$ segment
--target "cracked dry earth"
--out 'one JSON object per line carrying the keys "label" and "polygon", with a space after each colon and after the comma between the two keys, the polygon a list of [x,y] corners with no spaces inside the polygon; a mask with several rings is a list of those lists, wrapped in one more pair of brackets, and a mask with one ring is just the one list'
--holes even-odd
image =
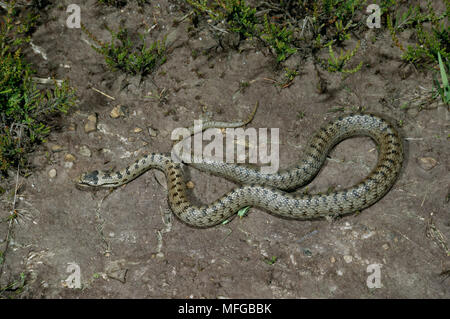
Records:
{"label": "cracked dry earth", "polygon": [[[134,77],[108,70],[102,57],[89,47],[90,39],[79,30],[65,28],[67,0],[46,12],[48,22],[38,27],[31,40],[47,54],[47,60],[30,50],[26,56],[38,67],[38,76],[45,77],[52,73],[58,78],[68,78],[78,92],[79,105],[72,113],[59,119],[59,127],[31,157],[34,168],[30,177],[19,177],[17,208],[21,213],[16,224],[0,223],[1,245],[5,247],[4,235],[10,230],[10,240],[0,281],[0,287],[19,281],[21,272],[26,276],[22,289],[4,291],[3,296],[33,298],[245,298],[449,298],[449,280],[445,273],[450,267],[446,247],[450,232],[448,199],[449,181],[448,109],[440,104],[419,112],[417,108],[401,110],[399,106],[419,95],[421,88],[432,88],[432,77],[402,65],[399,52],[392,44],[387,30],[367,30],[366,39],[376,34],[378,40],[357,54],[354,62],[365,61],[363,69],[343,81],[339,75],[324,73],[328,84],[328,91],[320,94],[317,89],[318,78],[311,60],[288,59],[287,64],[300,63],[300,73],[289,87],[282,89],[271,81],[282,79],[284,71],[276,69],[271,55],[264,49],[241,44],[241,52],[232,49],[218,50],[216,41],[207,29],[200,29],[191,37],[187,31],[189,19],[174,26],[172,21],[185,15],[174,2],[160,1],[147,6],[139,13],[133,3],[120,10],[95,6],[91,0],[80,3],[83,23],[101,40],[109,40],[109,35],[102,25],[116,26],[121,18],[130,29],[140,30],[157,22],[149,37],[155,40],[169,34],[170,46],[167,62],[149,77]],[[400,130],[406,146],[404,167],[399,179],[390,192],[377,203],[359,213],[342,218],[301,222],[281,219],[252,207],[248,215],[209,229],[194,229],[174,218],[168,210],[165,176],[156,171],[149,171],[134,181],[113,191],[87,192],[76,188],[72,180],[83,172],[98,169],[122,168],[147,152],[170,152],[172,129],[189,126],[206,113],[219,120],[244,119],[257,101],[261,104],[250,127],[280,128],[280,168],[286,168],[296,163],[310,137],[321,125],[339,114],[329,111],[339,106],[350,112],[358,107],[384,115],[401,124]],[[315,193],[349,186],[364,178],[375,164],[377,153],[375,146],[369,138],[352,138],[341,143],[333,150],[320,173],[308,187],[308,192]],[[234,187],[232,182],[187,168],[194,202],[210,202]],[[0,210],[2,220],[8,216],[14,183],[12,177]],[[82,289],[74,289],[66,282],[72,268],[80,272]],[[370,287],[375,267],[380,275],[376,287]],[[241,82],[248,82],[250,86],[243,88]],[[193,55],[193,51],[210,53]]]}

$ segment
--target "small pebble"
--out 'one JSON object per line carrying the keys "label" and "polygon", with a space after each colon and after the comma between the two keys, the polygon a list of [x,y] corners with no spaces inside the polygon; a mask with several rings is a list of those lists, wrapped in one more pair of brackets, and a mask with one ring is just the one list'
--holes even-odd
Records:
{"label": "small pebble", "polygon": [[158,130],[155,129],[151,127],[148,127],[148,131],[150,136],[152,137],[156,137],[158,134]]}
{"label": "small pebble", "polygon": [[165,43],[165,47],[167,48],[172,46],[178,38],[179,38],[180,34],[179,30],[176,27],[174,30],[167,35],[166,36]]}
{"label": "small pebble", "polygon": [[386,250],[390,249],[389,248],[389,245],[388,244],[384,244],[383,246],[382,244],[382,248]]}
{"label": "small pebble", "polygon": [[57,173],[56,169],[53,168],[49,170],[48,174],[50,178],[52,178],[56,177]]}
{"label": "small pebble", "polygon": [[89,148],[87,146],[83,145],[80,147],[79,154],[86,157],[91,157],[91,152]]}
{"label": "small pebble", "polygon": [[309,248],[304,248],[303,250],[303,254],[308,257],[310,257],[314,254],[312,252]]}
{"label": "small pebble", "polygon": [[347,255],[346,255],[343,257],[345,262],[347,263],[351,263],[353,258],[351,257],[353,256]]}
{"label": "small pebble", "polygon": [[58,152],[62,151],[62,146],[58,145],[54,145],[51,147],[51,151],[54,152]]}
{"label": "small pebble", "polygon": [[335,261],[336,261],[334,257],[331,257],[330,259],[331,263],[335,263]]}
{"label": "small pebble", "polygon": [[69,169],[73,167],[73,162],[65,162],[64,165],[65,168],[69,168]]}
{"label": "small pebble", "polygon": [[429,157],[422,157],[418,158],[418,163],[421,168],[425,170],[430,170],[435,167],[438,163],[435,158]]}
{"label": "small pebble", "polygon": [[188,189],[192,189],[196,186],[195,185],[192,181],[188,181],[186,184],[186,186]]}
{"label": "small pebble", "polygon": [[85,125],[84,129],[86,133],[89,133],[97,130],[97,119],[96,115],[90,115],[89,114],[87,123]]}
{"label": "small pebble", "polygon": [[138,127],[136,127],[133,131],[135,132],[133,133],[138,133],[142,132],[142,129]]}
{"label": "small pebble", "polygon": [[75,156],[69,153],[65,155],[64,160],[64,161],[69,162],[74,162],[76,160]]}
{"label": "small pebble", "polygon": [[115,107],[111,110],[110,115],[113,118],[117,118],[121,116],[124,116],[125,114],[121,105],[119,105]]}
{"label": "small pebble", "polygon": [[71,123],[70,125],[69,123],[68,130],[71,131],[76,131],[76,124],[75,123]]}
{"label": "small pebble", "polygon": [[107,276],[113,279],[119,280],[120,282],[125,283],[126,281],[126,275],[128,271],[126,267],[126,263],[124,259],[113,261],[108,261],[105,267],[105,272]]}

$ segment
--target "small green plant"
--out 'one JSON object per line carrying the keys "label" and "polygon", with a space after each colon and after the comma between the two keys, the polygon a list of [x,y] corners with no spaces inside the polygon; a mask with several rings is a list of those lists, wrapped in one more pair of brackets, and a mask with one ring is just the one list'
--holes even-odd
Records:
{"label": "small green plant", "polygon": [[256,31],[256,9],[251,7],[247,6],[244,0],[226,0],[222,7],[226,13],[226,20],[230,27],[230,30],[239,34],[242,39],[250,37],[254,35]]}
{"label": "small green plant", "polygon": [[312,16],[309,21],[312,23],[313,38],[317,40],[318,37],[323,39],[326,43],[333,39],[339,45],[345,40],[349,38],[348,32],[356,28],[361,21],[358,22],[354,21],[356,12],[363,10],[366,0],[323,0],[319,1],[299,1],[300,11],[312,12]]}
{"label": "small green plant", "polygon": [[[450,0],[444,0],[446,7],[446,11],[439,15],[434,10],[432,6],[432,0],[427,0],[426,10],[423,13],[419,5],[411,7],[401,15],[388,15],[387,20],[389,30],[394,43],[398,47],[403,51],[402,59],[413,64],[417,65],[421,64],[426,65],[438,63],[438,53],[445,59],[450,59],[450,37],[447,20],[450,10]],[[410,27],[414,32],[418,42],[414,45],[410,45],[405,49],[399,40],[397,34]]]}
{"label": "small green plant", "polygon": [[317,5],[321,8],[320,12],[327,18],[331,17],[335,17],[339,21],[345,24],[352,20],[357,10],[362,8],[362,6],[368,1],[364,0],[324,0],[320,1],[317,1]]}
{"label": "small green plant", "polygon": [[239,34],[241,39],[252,37],[256,32],[256,26],[257,22],[256,13],[256,9],[248,6],[244,0],[226,0],[224,1],[216,0],[210,6],[207,0],[188,0],[187,2],[199,12],[208,14],[210,18],[216,21],[224,21],[227,23],[229,31],[234,32]]}
{"label": "small green plant", "polygon": [[278,257],[277,256],[273,256],[270,258],[265,258],[264,260],[268,265],[272,265],[275,264],[278,259]]}
{"label": "small green plant", "polygon": [[298,51],[298,50],[290,45],[293,40],[292,34],[294,33],[285,26],[282,28],[276,23],[269,22],[267,15],[265,15],[264,20],[264,33],[262,37],[272,47],[275,52],[277,62],[279,63],[287,59],[291,55]]}
{"label": "small green plant", "polygon": [[444,103],[444,104],[449,105],[450,103],[450,86],[447,75],[447,72],[450,72],[450,60],[446,58],[446,63],[443,62],[440,54],[438,51],[438,57],[440,73],[442,84],[440,84],[436,76],[434,74],[434,83],[437,91],[441,98]]}
{"label": "small green plant", "polygon": [[336,56],[332,47],[332,41],[328,45],[330,58],[329,56],[328,60],[328,64],[326,65],[326,69],[330,72],[339,72],[348,74],[352,74],[360,70],[362,66],[363,62],[361,61],[355,68],[351,69],[345,69],[345,66],[354,55],[355,55],[359,48],[359,41],[356,46],[353,50],[345,52],[341,49],[339,56]]}
{"label": "small green plant", "polygon": [[237,215],[241,218],[242,218],[246,215],[248,211],[251,207],[252,206],[247,206],[243,208],[238,211]]}
{"label": "small green plant", "polygon": [[437,62],[438,53],[445,58],[450,58],[450,51],[446,51],[450,48],[449,32],[442,22],[438,27],[434,28],[434,26],[430,32],[425,31],[424,26],[417,26],[416,30],[418,38],[418,43],[414,46],[408,46],[406,51],[401,58],[409,62],[416,64],[420,62]]}
{"label": "small green plant", "polygon": [[6,292],[13,292],[17,294],[18,294],[22,291],[25,286],[26,282],[26,276],[24,272],[20,273],[19,278],[11,283],[3,287],[0,287],[0,295]]}
{"label": "small green plant", "polygon": [[22,57],[21,48],[29,42],[28,32],[36,20],[36,16],[29,16],[19,24],[15,19],[17,14],[14,9],[15,2],[10,2],[6,15],[0,18],[0,172],[4,175],[11,165],[15,167],[19,164],[26,165],[26,154],[33,149],[36,144],[43,142],[50,131],[49,118],[54,115],[68,110],[75,102],[75,93],[64,81],[61,85],[55,82],[54,88],[45,90],[38,90],[32,80],[33,69]]}
{"label": "small green plant", "polygon": [[127,29],[121,28],[116,32],[109,30],[112,36],[111,42],[107,43],[103,43],[99,41],[82,25],[82,29],[87,33],[90,38],[96,42],[99,46],[92,46],[96,51],[104,56],[106,62],[111,69],[118,70],[134,75],[145,75],[150,73],[166,61],[166,51],[164,41],[158,41],[154,42],[149,46],[146,45],[144,36],[140,34],[139,35],[141,42],[138,46],[135,46],[133,42],[129,37]]}
{"label": "small green plant", "polygon": [[398,0],[384,0],[379,3],[382,15],[383,14],[385,14],[389,12],[394,10],[398,2]]}
{"label": "small green plant", "polygon": [[298,70],[294,69],[291,69],[286,67],[285,69],[284,80],[280,82],[277,82],[277,86],[278,85],[282,88],[286,88],[290,86],[293,82],[295,78],[299,74]]}
{"label": "small green plant", "polygon": [[344,27],[341,20],[335,22],[336,31],[334,37],[335,40],[337,44],[341,44],[342,43],[346,40],[350,39],[350,36],[348,32],[352,25],[350,21],[345,27]]}
{"label": "small green plant", "polygon": [[288,83],[294,80],[294,78],[300,73],[297,70],[293,69],[285,68],[285,71],[286,83]]}
{"label": "small green plant", "polygon": [[196,12],[201,14],[205,13],[209,15],[211,19],[218,20],[220,16],[220,12],[219,12],[213,7],[208,4],[208,0],[187,0],[187,2],[190,6],[194,8]]}
{"label": "small green plant", "polygon": [[419,7],[417,6],[410,6],[405,12],[401,13],[402,14],[398,13],[397,14],[394,20],[390,13],[387,17],[388,22],[390,25],[389,29],[391,30],[391,28],[396,31],[396,32],[401,31],[414,24],[417,20],[417,18],[420,13]]}

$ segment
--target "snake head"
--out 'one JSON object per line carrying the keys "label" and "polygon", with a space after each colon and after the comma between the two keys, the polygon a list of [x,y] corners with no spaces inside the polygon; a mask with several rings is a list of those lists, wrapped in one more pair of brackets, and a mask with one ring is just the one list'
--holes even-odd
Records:
{"label": "snake head", "polygon": [[81,188],[96,187],[100,186],[98,184],[99,178],[98,180],[99,171],[91,171],[93,172],[84,173],[79,176],[75,180],[76,185]]}

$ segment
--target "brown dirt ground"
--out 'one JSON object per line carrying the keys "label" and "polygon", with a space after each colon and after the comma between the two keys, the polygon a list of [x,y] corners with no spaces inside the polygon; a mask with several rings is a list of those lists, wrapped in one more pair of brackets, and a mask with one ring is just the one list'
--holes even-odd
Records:
{"label": "brown dirt ground", "polygon": [[[46,50],[48,61],[31,51],[26,54],[36,66],[40,77],[68,78],[78,92],[79,107],[59,121],[59,127],[32,156],[33,174],[27,178],[19,178],[20,187],[17,207],[24,215],[13,227],[0,283],[0,287],[17,280],[21,272],[27,276],[23,290],[3,292],[4,296],[32,298],[186,298],[449,298],[449,279],[441,274],[449,269],[449,260],[445,252],[427,232],[432,224],[447,239],[450,235],[448,199],[449,183],[448,108],[441,106],[418,112],[417,108],[401,111],[400,106],[420,94],[420,87],[432,88],[431,76],[404,65],[385,28],[364,32],[365,46],[355,58],[355,62],[364,61],[364,69],[342,81],[340,76],[321,72],[328,83],[328,92],[320,94],[317,88],[318,78],[311,60],[288,59],[287,65],[301,64],[300,74],[288,88],[281,89],[266,79],[282,79],[285,71],[276,69],[267,49],[241,44],[241,52],[230,49],[216,50],[216,41],[207,28],[201,28],[191,37],[188,32],[189,18],[174,27],[173,20],[185,15],[174,1],[162,1],[145,6],[141,13],[133,2],[121,10],[94,5],[94,1],[81,1],[82,21],[100,40],[110,40],[104,24],[115,27],[122,18],[127,27],[141,31],[157,22],[149,37],[154,40],[170,33],[172,42],[167,61],[151,76],[140,78],[109,71],[101,56],[91,49],[82,30],[65,28],[67,0],[45,12],[47,22],[33,33],[32,42]],[[406,159],[402,174],[392,190],[376,204],[358,214],[338,219],[301,222],[281,219],[253,207],[247,216],[210,229],[195,229],[169,217],[166,190],[158,181],[165,178],[152,171],[111,193],[107,191],[89,192],[78,190],[71,180],[83,172],[101,168],[123,167],[147,151],[170,151],[170,133],[174,128],[189,126],[205,112],[212,112],[213,118],[227,121],[246,117],[257,100],[261,104],[251,127],[280,127],[280,158],[282,169],[294,164],[312,133],[324,122],[338,116],[329,109],[342,106],[347,111],[360,107],[396,120],[405,139]],[[326,191],[330,187],[349,186],[366,176],[377,159],[374,144],[367,138],[355,138],[343,142],[335,148],[325,166],[309,187],[310,192]],[[195,184],[192,195],[201,202],[212,201],[233,187],[232,182],[190,169],[190,178]],[[80,266],[82,289],[69,289],[65,284],[68,262]],[[381,288],[367,288],[368,264],[381,264]],[[97,132],[86,134],[83,128],[89,114],[98,114]],[[432,157],[439,163],[429,171],[421,168],[418,162],[420,157]],[[111,264],[126,272],[125,282],[109,277]],[[126,106],[127,114],[114,120],[109,113],[117,105]],[[150,91],[154,95],[164,89],[169,93],[161,102],[145,97]],[[3,195],[1,218],[8,217],[10,197]],[[9,224],[2,222],[0,228],[2,249]],[[78,154],[83,144],[93,152],[90,158]],[[63,158],[69,152],[77,158],[69,168]],[[159,130],[157,137],[149,137],[147,126]],[[239,91],[242,80],[251,83],[246,89]],[[57,176],[50,180],[48,171],[56,168]],[[54,144],[62,146],[62,152],[50,151]],[[112,96],[112,100],[96,92],[93,87]],[[210,54],[193,55],[193,50]],[[136,127],[142,128],[142,132],[134,133]],[[267,261],[276,256],[275,264]],[[377,42],[368,41],[376,36]]]}

